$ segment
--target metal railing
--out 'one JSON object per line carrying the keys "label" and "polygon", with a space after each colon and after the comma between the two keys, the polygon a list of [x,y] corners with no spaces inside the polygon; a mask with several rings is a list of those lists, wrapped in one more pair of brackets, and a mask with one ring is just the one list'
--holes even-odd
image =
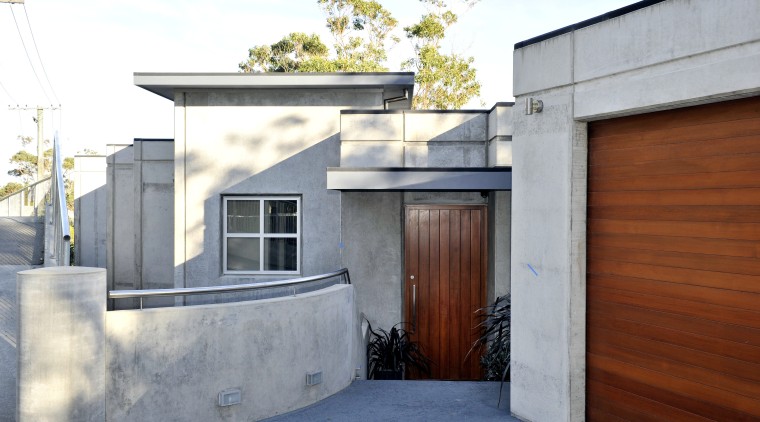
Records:
{"label": "metal railing", "polygon": [[139,298],[140,309],[143,309],[143,299],[153,297],[179,296],[200,295],[227,293],[256,290],[268,288],[291,286],[328,279],[336,277],[340,277],[345,284],[351,284],[349,272],[347,268],[343,268],[334,272],[318,275],[291,279],[254,283],[233,285],[167,289],[124,290],[113,290],[108,292],[107,299],[116,299]]}
{"label": "metal railing", "polygon": [[50,189],[51,178],[47,177],[29,185],[24,187],[17,191],[0,198],[0,217],[41,217],[44,213],[45,198]]}
{"label": "metal railing", "polygon": [[63,177],[63,162],[61,157],[60,144],[57,132],[54,137],[53,158],[51,173],[50,201],[46,215],[46,243],[45,266],[70,266],[70,230],[64,180]]}

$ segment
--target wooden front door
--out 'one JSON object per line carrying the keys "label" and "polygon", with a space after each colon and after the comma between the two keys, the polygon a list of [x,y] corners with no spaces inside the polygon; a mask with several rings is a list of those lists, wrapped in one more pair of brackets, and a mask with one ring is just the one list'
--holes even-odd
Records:
{"label": "wooden front door", "polygon": [[433,360],[431,379],[474,380],[482,378],[477,355],[466,356],[477,336],[475,311],[485,305],[486,292],[485,287],[487,265],[486,206],[466,205],[407,205],[405,209],[405,321],[413,339],[421,344],[425,353]]}

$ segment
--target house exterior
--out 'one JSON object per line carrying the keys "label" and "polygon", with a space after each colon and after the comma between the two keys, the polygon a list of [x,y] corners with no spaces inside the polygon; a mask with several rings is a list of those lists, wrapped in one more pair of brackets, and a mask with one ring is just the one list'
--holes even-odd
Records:
{"label": "house exterior", "polygon": [[[175,102],[175,138],[171,140],[136,139],[132,145],[109,145],[107,176],[108,193],[107,228],[109,289],[179,288],[242,284],[323,274],[347,267],[356,290],[357,312],[375,328],[388,328],[403,321],[439,362],[432,376],[439,379],[479,379],[480,369],[476,358],[464,360],[475,337],[473,312],[509,290],[509,236],[511,173],[511,103],[500,103],[488,110],[426,112],[409,110],[414,88],[412,73],[342,74],[135,74],[136,85]],[[292,295],[292,287],[238,294],[235,299]],[[231,299],[194,296],[176,299],[178,304],[200,304]],[[146,306],[171,306],[174,299],[151,299]],[[119,300],[112,309],[134,308],[138,304]]]}
{"label": "house exterior", "polygon": [[[760,4],[754,0],[646,0],[517,44],[514,50],[514,104],[498,104],[490,110],[447,112],[411,112],[412,74],[266,75],[136,74],[135,84],[175,102],[175,139],[115,147],[109,156],[110,216],[121,208],[130,216],[149,190],[160,204],[171,203],[171,212],[153,213],[143,210],[140,218],[112,220],[107,244],[139,252],[158,241],[116,227],[127,223],[164,241],[149,254],[110,254],[109,288],[184,287],[244,283],[317,274],[347,266],[351,272],[357,309],[375,327],[387,328],[402,320],[427,329],[415,333],[443,364],[435,379],[473,378],[472,369],[446,358],[466,345],[464,330],[441,336],[441,324],[458,331],[468,326],[461,303],[471,308],[507,292],[512,292],[511,413],[529,421],[634,420],[751,420],[760,418],[760,347],[758,215],[760,180]],[[161,161],[163,171],[144,166],[145,159]],[[133,196],[114,195],[121,185]]]}
{"label": "house exterior", "polygon": [[[755,420],[760,418],[760,343],[758,226],[760,121],[760,3],[750,0],[647,0],[515,45],[514,56],[513,172],[512,211],[512,361],[511,412],[522,419],[536,421],[626,420]],[[544,110],[527,115],[525,110],[528,99],[541,100]]]}

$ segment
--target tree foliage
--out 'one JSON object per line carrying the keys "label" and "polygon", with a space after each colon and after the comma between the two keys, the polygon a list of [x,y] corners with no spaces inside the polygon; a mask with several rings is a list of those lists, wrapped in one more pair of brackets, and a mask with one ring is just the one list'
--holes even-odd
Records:
{"label": "tree foliage", "polygon": [[[7,173],[12,176],[19,178],[22,183],[14,182],[10,182],[0,189],[0,197],[13,193],[38,180],[37,173],[37,155],[22,149],[17,152],[11,157],[9,161],[13,166]],[[74,157],[67,157],[63,159],[62,166],[68,208],[73,211],[73,203],[74,189],[73,182],[70,177],[70,173],[74,168]],[[53,149],[49,148],[43,152],[43,174],[40,178],[51,175],[52,164]],[[27,146],[31,141],[31,137],[23,137],[19,136],[22,146]],[[46,140],[44,145],[49,145],[50,142]],[[7,194],[1,194],[7,190]]]}
{"label": "tree foliage", "polygon": [[[387,51],[400,41],[394,34],[399,22],[376,0],[316,0],[326,18],[326,25],[333,38],[332,54],[316,33],[309,35],[299,32],[289,34],[273,44],[255,46],[249,50],[247,60],[238,64],[241,72],[375,72],[386,71]],[[458,109],[480,93],[480,86],[473,63],[475,59],[452,53],[447,55],[441,52],[441,43],[448,29],[458,21],[458,14],[443,0],[419,0],[427,6],[427,12],[417,22],[402,29],[414,46],[415,56],[401,63],[402,69],[415,71],[416,88],[413,109]],[[454,0],[455,6],[471,7],[480,0]]]}
{"label": "tree foliage", "polygon": [[7,184],[1,187],[0,188],[0,198],[3,198],[20,190],[24,188],[25,185],[21,183],[15,182],[8,182]]}
{"label": "tree foliage", "polygon": [[242,72],[363,72],[386,71],[382,64],[387,58],[386,45],[389,38],[396,43],[398,39],[389,35],[398,23],[386,9],[374,0],[316,0],[326,17],[327,25],[334,39],[335,57],[329,58],[329,49],[316,34],[309,35],[299,32],[289,34],[273,44],[256,46],[250,49],[248,59],[238,65]]}
{"label": "tree foliage", "polygon": [[[418,109],[459,109],[470,100],[480,94],[480,84],[477,79],[476,70],[473,66],[474,58],[452,53],[448,54],[441,53],[441,42],[444,38],[447,29],[457,22],[458,16],[441,0],[419,0],[427,5],[429,11],[416,23],[404,28],[406,35],[413,43],[416,55],[402,64],[403,69],[416,71],[415,80],[417,87],[415,94],[413,108]],[[463,0],[462,4],[471,8],[478,0]]]}

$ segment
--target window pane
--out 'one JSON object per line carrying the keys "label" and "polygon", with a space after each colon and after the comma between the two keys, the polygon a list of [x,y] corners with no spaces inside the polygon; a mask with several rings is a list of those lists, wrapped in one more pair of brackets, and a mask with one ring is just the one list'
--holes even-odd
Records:
{"label": "window pane", "polygon": [[264,238],[264,271],[297,271],[297,239],[293,238]]}
{"label": "window pane", "polygon": [[227,233],[259,233],[260,223],[260,201],[256,200],[227,200]]}
{"label": "window pane", "polygon": [[227,238],[227,270],[240,271],[260,271],[260,238]]}
{"label": "window pane", "polygon": [[265,209],[265,233],[297,233],[297,201],[293,200],[267,200],[264,207]]}

